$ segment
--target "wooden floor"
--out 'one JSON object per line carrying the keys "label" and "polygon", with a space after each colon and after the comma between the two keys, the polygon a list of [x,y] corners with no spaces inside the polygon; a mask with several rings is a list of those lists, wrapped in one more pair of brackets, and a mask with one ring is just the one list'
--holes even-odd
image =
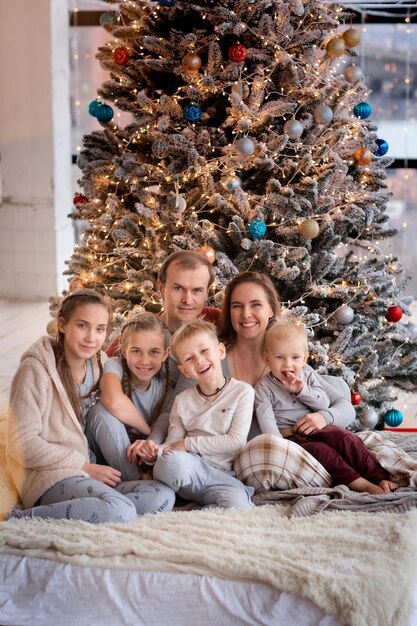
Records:
{"label": "wooden floor", "polygon": [[46,325],[50,319],[48,302],[28,302],[5,300],[0,299],[0,352],[1,358],[0,381],[0,407],[1,413],[7,409],[10,382],[18,365],[21,355],[37,338],[46,333]]}

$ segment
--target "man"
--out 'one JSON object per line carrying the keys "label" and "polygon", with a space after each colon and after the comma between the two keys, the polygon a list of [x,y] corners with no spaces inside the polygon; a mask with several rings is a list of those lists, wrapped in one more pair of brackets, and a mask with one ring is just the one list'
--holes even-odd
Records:
{"label": "man", "polygon": [[213,323],[217,323],[220,313],[219,309],[212,307],[203,306],[208,297],[208,291],[215,278],[213,267],[205,257],[197,252],[186,250],[182,250],[173,253],[166,258],[161,267],[158,276],[158,288],[164,303],[163,308],[160,314],[173,334],[183,323],[191,321],[197,318],[202,318]]}
{"label": "man", "polygon": [[[191,321],[200,317],[217,325],[221,311],[217,308],[203,306],[208,297],[209,289],[215,278],[213,267],[205,257],[197,252],[189,250],[179,250],[169,255],[162,264],[158,274],[158,288],[163,300],[163,308],[159,314],[173,334],[182,323]],[[118,335],[109,345],[106,351],[109,356],[113,355],[119,343]]]}

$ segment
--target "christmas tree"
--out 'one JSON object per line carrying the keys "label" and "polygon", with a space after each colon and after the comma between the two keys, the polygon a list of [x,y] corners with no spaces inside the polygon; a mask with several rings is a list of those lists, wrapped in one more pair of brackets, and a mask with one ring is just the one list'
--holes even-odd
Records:
{"label": "christmas tree", "polygon": [[[69,262],[70,290],[82,284],[107,293],[121,314],[137,306],[156,312],[161,305],[156,285],[156,273],[165,256],[178,249],[195,249],[209,258],[217,274],[211,304],[220,305],[223,285],[237,272],[250,269],[267,273],[272,279],[289,314],[301,317],[314,333],[311,346],[311,363],[318,371],[342,376],[350,386],[364,426],[374,426],[376,415],[383,416],[396,396],[395,388],[414,389],[417,382],[415,326],[398,322],[412,299],[400,296],[407,282],[398,259],[381,254],[378,244],[396,233],[387,224],[386,167],[391,163],[384,140],[378,138],[360,66],[354,63],[360,36],[340,7],[316,0],[277,0],[173,1],[128,0],[119,4],[119,13],[106,12],[100,20],[112,39],[98,51],[97,58],[110,75],[88,108],[102,128],[84,137],[79,163],[82,174],[71,217],[89,223]],[[129,113],[132,120],[123,127],[115,123],[115,110]]]}

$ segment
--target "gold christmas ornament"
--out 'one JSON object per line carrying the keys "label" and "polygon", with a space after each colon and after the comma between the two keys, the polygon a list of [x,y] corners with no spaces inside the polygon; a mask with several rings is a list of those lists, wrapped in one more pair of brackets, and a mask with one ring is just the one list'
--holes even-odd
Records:
{"label": "gold christmas ornament", "polygon": [[309,240],[317,237],[320,231],[319,223],[313,219],[308,219],[299,224],[299,229],[301,234],[304,239]]}
{"label": "gold christmas ornament", "polygon": [[54,318],[49,321],[46,327],[46,331],[48,335],[52,337],[56,337],[58,331],[58,327],[57,320]]}
{"label": "gold christmas ornament", "polygon": [[351,48],[356,46],[360,43],[361,39],[360,33],[354,28],[350,28],[344,32],[342,36],[343,40],[347,47]]}
{"label": "gold christmas ornament", "polygon": [[368,148],[364,147],[360,147],[355,150],[353,157],[356,164],[360,166],[365,166],[369,165],[372,161],[372,153]]}
{"label": "gold christmas ornament", "polygon": [[215,255],[215,251],[211,246],[207,245],[203,245],[196,251],[203,256],[208,260],[210,264],[214,263],[216,259]]}
{"label": "gold christmas ornament", "polygon": [[201,58],[196,53],[188,52],[183,58],[181,63],[182,69],[190,73],[197,73],[202,63]]}
{"label": "gold christmas ornament", "polygon": [[343,55],[345,51],[345,43],[341,38],[335,37],[328,42],[326,46],[326,51],[329,56],[333,58],[337,58]]}
{"label": "gold christmas ornament", "polygon": [[85,285],[83,281],[78,277],[73,277],[69,282],[69,290],[71,293],[79,289],[81,289],[85,287]]}

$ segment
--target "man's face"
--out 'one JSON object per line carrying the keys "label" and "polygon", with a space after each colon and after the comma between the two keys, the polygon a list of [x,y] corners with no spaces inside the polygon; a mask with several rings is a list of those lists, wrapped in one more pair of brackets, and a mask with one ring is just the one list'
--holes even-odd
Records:
{"label": "man's face", "polygon": [[165,284],[159,283],[159,289],[164,301],[164,318],[172,333],[183,323],[195,320],[201,313],[203,307],[208,295],[209,270],[203,265],[199,266],[194,269],[185,269],[177,263],[173,262],[168,266]]}

